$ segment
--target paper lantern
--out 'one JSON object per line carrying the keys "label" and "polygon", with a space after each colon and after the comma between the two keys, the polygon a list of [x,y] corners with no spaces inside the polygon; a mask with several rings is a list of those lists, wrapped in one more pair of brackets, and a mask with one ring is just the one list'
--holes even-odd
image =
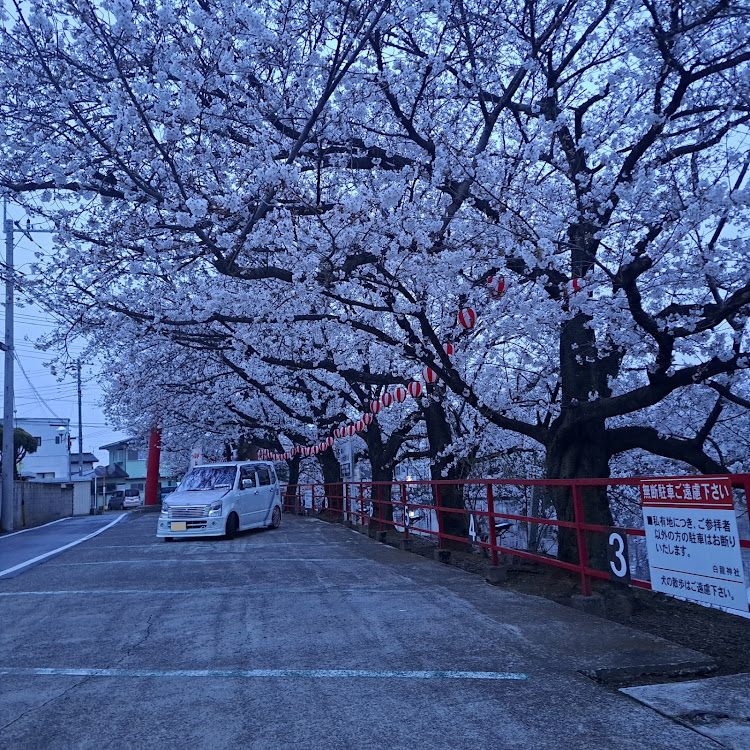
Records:
{"label": "paper lantern", "polygon": [[334,442],[334,438],[330,436],[329,437],[325,439],[327,440],[325,442],[328,448],[332,446]]}
{"label": "paper lantern", "polygon": [[393,400],[393,396],[388,392],[382,394],[380,399],[381,403],[384,407],[388,407],[392,404]]}
{"label": "paper lantern", "polygon": [[471,308],[464,308],[458,312],[458,323],[465,329],[469,329],[473,328],[476,322],[476,312]]}
{"label": "paper lantern", "polygon": [[381,405],[380,400],[375,400],[370,403],[370,409],[373,414],[377,414],[380,410],[381,409]]}
{"label": "paper lantern", "polygon": [[359,432],[363,430],[365,426],[363,421],[359,420],[355,425],[355,432]]}
{"label": "paper lantern", "polygon": [[409,383],[408,388],[409,395],[415,398],[419,397],[422,392],[422,384],[418,381],[413,381]]}
{"label": "paper lantern", "polygon": [[499,298],[505,293],[506,287],[505,277],[502,275],[494,275],[488,277],[487,284],[489,288],[490,296],[497,300]]}
{"label": "paper lantern", "polygon": [[444,351],[446,355],[450,357],[454,355],[454,348],[453,344],[449,343],[444,343],[443,346]]}
{"label": "paper lantern", "polygon": [[422,376],[426,383],[434,383],[438,381],[438,376],[436,372],[429,367],[425,367],[422,372]]}
{"label": "paper lantern", "polygon": [[403,403],[407,397],[407,391],[405,387],[399,386],[394,390],[394,394],[395,398],[398,403]]}
{"label": "paper lantern", "polygon": [[355,434],[355,430],[354,425],[349,424],[345,429],[346,431],[346,435],[351,436]]}
{"label": "paper lantern", "polygon": [[372,414],[365,414],[362,416],[362,420],[365,425],[369,425],[373,422],[373,418],[374,419]]}
{"label": "paper lantern", "polygon": [[570,297],[584,290],[586,286],[585,280],[581,278],[575,278],[567,282],[565,289],[566,296]]}

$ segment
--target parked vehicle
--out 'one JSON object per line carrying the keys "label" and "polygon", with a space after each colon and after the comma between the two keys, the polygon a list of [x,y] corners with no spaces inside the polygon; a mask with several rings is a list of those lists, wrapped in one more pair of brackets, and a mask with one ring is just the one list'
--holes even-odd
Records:
{"label": "parked vehicle", "polygon": [[157,526],[157,537],[170,541],[180,537],[225,536],[231,539],[240,530],[263,527],[276,528],[281,524],[281,494],[278,480],[271,462],[230,462],[198,466],[189,471],[173,493],[162,500],[162,507]]}
{"label": "parked vehicle", "polygon": [[107,505],[108,509],[113,510],[119,510],[123,509],[124,495],[124,490],[117,490],[108,496]]}
{"label": "parked vehicle", "polygon": [[138,507],[143,504],[141,496],[140,490],[131,488],[131,489],[124,490],[124,497],[122,505],[123,508],[129,508]]}
{"label": "parked vehicle", "polygon": [[163,502],[166,497],[170,494],[174,492],[177,488],[176,486],[162,486],[160,493],[160,502]]}

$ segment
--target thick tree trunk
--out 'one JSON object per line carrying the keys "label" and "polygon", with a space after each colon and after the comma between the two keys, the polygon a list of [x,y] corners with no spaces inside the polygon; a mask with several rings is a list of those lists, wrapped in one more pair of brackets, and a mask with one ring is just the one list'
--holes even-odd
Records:
{"label": "thick tree trunk", "polygon": [[[370,520],[369,529],[371,533],[392,528],[393,515],[392,494],[393,464],[382,442],[382,435],[377,423],[373,422],[363,436],[367,443],[373,483],[371,491],[371,500],[373,507],[372,516]],[[388,484],[376,484],[384,481]]]}
{"label": "thick tree trunk", "polygon": [[340,465],[333,451],[329,449],[318,453],[317,457],[323,473],[326,500],[331,519],[336,521],[343,522],[344,518],[343,507],[343,485],[340,472]]}
{"label": "thick tree trunk", "polygon": [[[429,444],[431,478],[435,481],[465,478],[467,469],[466,462],[449,455],[441,455],[446,447],[452,442],[452,432],[442,403],[431,399],[428,405],[424,410]],[[468,514],[451,512],[443,509],[465,509],[463,484],[434,486],[433,498],[436,505],[440,504],[439,521],[440,528],[444,534],[467,539],[466,542],[446,540],[443,546],[454,549],[465,549],[469,543],[469,525]]]}
{"label": "thick tree trunk", "polygon": [[[609,477],[609,470],[606,431],[603,424],[591,425],[583,424],[556,436],[547,447],[546,474],[549,479],[602,478]],[[613,525],[606,487],[582,487],[581,492],[584,516],[583,520],[587,523],[609,526]],[[549,492],[558,520],[575,521],[572,489],[565,487],[552,487]],[[590,567],[606,569],[607,560],[606,535],[594,532],[585,534]],[[558,558],[563,561],[575,563],[579,561],[576,530],[559,528],[558,533]]]}
{"label": "thick tree trunk", "polygon": [[289,478],[285,493],[284,507],[287,512],[298,514],[302,513],[302,508],[301,499],[298,486],[299,482],[300,457],[297,455],[286,461],[288,468]]}

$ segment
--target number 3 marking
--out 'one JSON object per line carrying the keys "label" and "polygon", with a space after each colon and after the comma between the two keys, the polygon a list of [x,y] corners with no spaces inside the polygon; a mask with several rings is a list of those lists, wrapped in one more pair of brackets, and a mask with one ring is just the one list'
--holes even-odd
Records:
{"label": "number 3 marking", "polygon": [[[619,566],[614,561],[610,561],[610,566],[615,576],[621,578],[626,576],[628,569],[628,563],[623,554],[624,548],[624,542],[621,536],[617,533],[611,533],[609,537],[609,545],[613,547],[613,554],[620,564]],[[614,545],[616,541],[618,544]]]}

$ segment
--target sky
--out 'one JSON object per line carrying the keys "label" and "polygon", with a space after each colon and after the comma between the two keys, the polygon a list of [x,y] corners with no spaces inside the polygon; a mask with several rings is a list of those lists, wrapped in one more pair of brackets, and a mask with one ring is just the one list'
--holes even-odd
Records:
{"label": "sky", "polygon": [[[53,321],[39,305],[24,304],[17,293],[14,315],[16,361],[14,365],[15,405],[15,418],[57,418],[70,420],[73,452],[77,452],[78,420],[78,401],[75,369],[65,375],[62,380],[52,375],[44,363],[50,359],[50,354],[35,348],[35,341],[53,329]],[[95,378],[98,368],[96,362],[83,362],[82,367],[82,404],[83,450],[97,455],[101,464],[108,463],[108,452],[98,448],[126,436],[107,425],[100,403],[102,392]],[[19,232],[14,232],[14,259],[17,273],[28,271],[29,265],[34,259],[34,253],[51,249],[52,236],[47,234],[32,234],[31,242]],[[26,224],[26,216],[22,209],[9,203],[7,207],[8,216],[19,221],[23,228]],[[0,296],[0,334],[4,337],[5,315],[5,293],[4,284]],[[5,264],[6,240],[4,232],[0,244],[0,256]],[[45,226],[39,219],[31,216],[32,228]],[[4,388],[4,367],[0,367],[0,389]],[[73,354],[83,350],[82,343],[71,350]]]}

